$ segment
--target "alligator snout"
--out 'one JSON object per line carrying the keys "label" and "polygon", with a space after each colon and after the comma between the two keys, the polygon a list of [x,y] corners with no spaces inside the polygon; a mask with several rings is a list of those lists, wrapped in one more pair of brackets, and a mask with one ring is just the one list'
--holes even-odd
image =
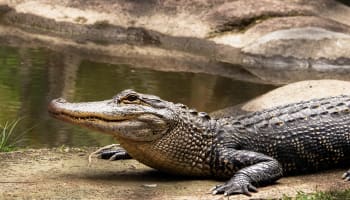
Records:
{"label": "alligator snout", "polygon": [[58,98],[53,100],[49,103],[48,108],[49,113],[53,114],[58,112],[60,107],[60,104],[66,103],[68,102],[64,99],[62,98]]}
{"label": "alligator snout", "polygon": [[68,103],[66,102],[68,101],[63,98],[59,98],[52,100],[51,104],[52,102],[57,103]]}

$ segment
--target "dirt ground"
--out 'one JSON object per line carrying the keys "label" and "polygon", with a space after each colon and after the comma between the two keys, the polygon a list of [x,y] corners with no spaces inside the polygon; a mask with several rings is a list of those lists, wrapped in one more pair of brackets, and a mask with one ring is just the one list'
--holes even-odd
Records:
{"label": "dirt ground", "polygon": [[[209,189],[215,185],[222,182],[213,180],[180,177],[166,174],[159,172],[145,166],[134,160],[126,161],[118,161],[112,162],[101,160],[94,160],[92,166],[88,167],[88,154],[96,149],[88,148],[83,149],[73,148],[61,148],[59,149],[43,149],[19,151],[8,153],[0,153],[0,199],[130,199],[174,199],[178,200],[193,199],[198,199],[202,200],[211,199],[250,199],[242,195],[227,197],[220,195],[214,196],[209,193]],[[258,193],[254,194],[251,198],[279,198],[284,195],[293,196],[299,191],[307,193],[318,191],[343,189],[350,188],[350,183],[347,183],[339,178],[345,170],[336,170],[317,174],[291,177],[280,179],[276,184],[261,188]]]}

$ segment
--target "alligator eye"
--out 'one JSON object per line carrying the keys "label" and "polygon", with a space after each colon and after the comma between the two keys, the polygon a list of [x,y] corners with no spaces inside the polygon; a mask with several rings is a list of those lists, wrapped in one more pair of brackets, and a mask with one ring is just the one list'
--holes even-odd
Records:
{"label": "alligator eye", "polygon": [[130,102],[135,101],[138,99],[138,96],[133,94],[129,95],[128,95],[125,99]]}

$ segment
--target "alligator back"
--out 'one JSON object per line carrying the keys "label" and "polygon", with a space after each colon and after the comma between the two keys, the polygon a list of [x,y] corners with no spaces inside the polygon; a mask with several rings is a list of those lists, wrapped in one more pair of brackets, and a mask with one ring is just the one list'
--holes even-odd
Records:
{"label": "alligator back", "polygon": [[260,152],[275,158],[282,164],[285,173],[289,174],[312,171],[333,167],[336,165],[344,165],[350,156],[350,96],[338,96],[328,98],[318,99],[292,104],[249,114],[235,118],[226,118],[222,119],[227,126],[233,127],[230,138],[224,138],[228,141],[231,140],[235,148]]}

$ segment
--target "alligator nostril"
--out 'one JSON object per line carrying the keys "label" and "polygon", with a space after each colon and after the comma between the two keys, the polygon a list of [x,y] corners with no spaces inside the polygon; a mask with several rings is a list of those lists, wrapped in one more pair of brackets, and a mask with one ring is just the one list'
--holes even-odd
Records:
{"label": "alligator nostril", "polygon": [[66,103],[67,101],[66,100],[62,98],[59,98],[55,100],[55,102],[60,103]]}

